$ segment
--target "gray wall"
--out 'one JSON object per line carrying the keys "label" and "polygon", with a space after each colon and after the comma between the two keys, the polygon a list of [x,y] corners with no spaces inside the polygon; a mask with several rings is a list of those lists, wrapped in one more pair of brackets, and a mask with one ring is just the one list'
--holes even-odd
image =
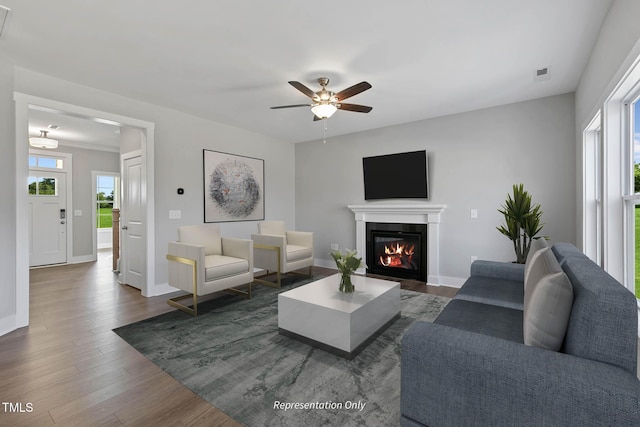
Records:
{"label": "gray wall", "polygon": [[15,116],[13,102],[13,87],[14,73],[12,65],[0,55],[0,144],[3,150],[3,154],[0,158],[0,198],[4,201],[0,205],[0,269],[3,273],[0,279],[0,336],[15,327],[16,295],[16,282],[15,267],[16,263],[15,206],[16,187],[15,172]]}
{"label": "gray wall", "polygon": [[80,257],[84,259],[93,254],[93,222],[92,211],[94,199],[92,180],[92,171],[119,173],[120,155],[116,153],[65,146],[62,140],[57,151],[73,154],[73,194],[72,198],[73,204],[68,215],[74,215],[75,210],[82,210],[82,216],[73,216],[73,257]]}
{"label": "gray wall", "polygon": [[[604,102],[611,94],[620,81],[640,54],[640,26],[637,21],[640,14],[640,1],[634,0],[615,0],[603,24],[598,38],[586,67],[576,90],[576,161],[577,165],[576,182],[582,182],[584,172],[582,163],[584,154],[582,132],[592,119],[597,111],[603,107]],[[617,242],[609,242],[616,247],[609,259],[616,264],[616,268],[608,263],[607,270],[620,280],[623,276],[622,255],[617,256],[618,252],[622,253],[623,244],[620,240],[621,236],[612,236]],[[583,200],[582,186],[578,186],[576,195],[577,217],[576,224],[578,244],[581,248],[584,242],[583,231]],[[613,220],[620,224],[622,220],[617,217]]]}
{"label": "gray wall", "polygon": [[[581,134],[584,125],[588,124],[597,110],[601,107],[605,97],[609,95],[614,85],[621,76],[615,76],[620,71],[626,71],[627,65],[621,68],[640,39],[640,26],[637,19],[640,15],[640,1],[634,0],[615,0],[612,5],[604,21],[590,58],[576,90],[576,115],[578,130]],[[633,52],[634,60],[638,52]]]}
{"label": "gray wall", "polygon": [[[170,109],[138,101],[16,67],[15,71],[15,83],[2,81],[6,91],[1,102],[6,103],[7,113],[13,115],[11,96],[13,89],[18,92],[155,123],[155,207],[155,286],[162,287],[167,281],[166,251],[168,241],[175,239],[179,225],[203,223],[202,162],[202,148],[265,159],[265,181],[266,219],[281,219],[291,226],[295,225],[294,152],[293,144],[283,142],[261,135]],[[221,224],[222,234],[248,238],[257,228],[255,221]],[[168,212],[175,209],[182,210],[182,220],[169,220]],[[182,197],[176,194],[176,187],[183,187],[186,191]],[[5,169],[11,171],[11,180],[15,174],[10,162]],[[8,196],[11,201],[14,196],[12,190]],[[14,224],[16,220],[9,218],[9,224]],[[8,141],[15,139],[7,136]],[[9,270],[15,270],[12,264]],[[15,254],[15,246],[11,250]]]}
{"label": "gray wall", "polygon": [[[575,242],[575,206],[574,99],[572,93],[427,120],[339,137],[328,138],[326,144],[321,141],[296,144],[296,229],[314,231],[316,238],[316,255],[330,265],[328,253],[331,243],[338,243],[343,248],[353,248],[355,244],[355,224],[353,215],[346,205],[364,203],[362,167],[362,157],[376,155],[424,149],[429,153],[431,203],[447,205],[440,227],[442,282],[455,285],[468,276],[471,255],[486,259],[510,261],[515,259],[511,242],[495,229],[502,221],[498,210],[514,183],[523,183],[543,209],[544,233],[554,241]],[[470,209],[478,209],[479,219],[470,219]]]}

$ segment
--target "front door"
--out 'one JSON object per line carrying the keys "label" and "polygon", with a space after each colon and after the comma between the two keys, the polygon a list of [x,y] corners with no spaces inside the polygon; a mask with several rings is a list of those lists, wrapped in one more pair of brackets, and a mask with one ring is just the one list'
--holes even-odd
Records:
{"label": "front door", "polygon": [[67,213],[66,198],[66,173],[50,171],[30,171],[29,182],[28,212],[29,218],[29,248],[30,254],[29,267],[63,263],[67,262]]}
{"label": "front door", "polygon": [[121,227],[122,252],[120,269],[122,273],[121,282],[142,290],[144,282],[145,263],[144,212],[143,206],[144,198],[144,191],[142,169],[142,160],[141,155],[123,159],[122,184]]}

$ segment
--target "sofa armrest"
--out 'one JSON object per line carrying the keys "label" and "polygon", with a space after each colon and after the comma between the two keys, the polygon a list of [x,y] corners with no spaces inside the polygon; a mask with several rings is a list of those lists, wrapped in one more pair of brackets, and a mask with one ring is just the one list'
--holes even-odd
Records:
{"label": "sofa armrest", "polygon": [[520,264],[507,262],[503,262],[480,260],[476,260],[471,265],[471,276],[478,276],[524,282],[524,264]]}
{"label": "sofa armrest", "polygon": [[424,322],[415,322],[403,337],[401,353],[401,412],[403,420],[433,426],[490,425],[554,425],[573,426],[596,425],[640,425],[640,382],[634,374],[618,367],[561,353],[546,350],[441,325]]}
{"label": "sofa armrest", "polygon": [[287,243],[290,244],[304,247],[308,247],[313,248],[313,232],[291,231],[287,231],[286,234],[287,239]]}
{"label": "sofa armrest", "polygon": [[222,239],[222,251],[223,255],[238,258],[245,259],[249,261],[249,270],[252,271],[253,269],[253,241],[248,239],[243,239],[223,237]]}
{"label": "sofa armrest", "polygon": [[254,265],[259,268],[274,271],[284,271],[284,264],[286,257],[286,237],[283,235],[253,234],[251,236],[254,246]]}
{"label": "sofa armrest", "polygon": [[268,246],[272,246],[279,247],[283,252],[286,248],[286,237],[282,235],[255,234],[252,234],[251,237],[254,243],[254,249],[257,245]]}
{"label": "sofa armrest", "polygon": [[[205,263],[205,246],[179,242],[168,242],[168,283],[172,286],[183,290],[189,292],[195,293],[193,282],[194,268],[196,275],[196,283],[198,287],[201,287],[204,281],[204,275],[202,273]],[[169,257],[173,257],[184,258],[195,261],[193,267],[188,264],[170,259]]]}

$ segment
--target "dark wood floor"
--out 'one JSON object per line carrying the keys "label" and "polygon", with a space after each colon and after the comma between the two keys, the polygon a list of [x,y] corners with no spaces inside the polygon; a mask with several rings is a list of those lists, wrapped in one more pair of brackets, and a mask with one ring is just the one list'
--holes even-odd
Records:
{"label": "dark wood floor", "polygon": [[[0,425],[23,426],[77,425],[82,426],[162,425],[181,426],[239,426],[236,422],[183,386],[144,357],[113,333],[111,329],[174,310],[165,303],[168,296],[145,298],[135,289],[118,284],[111,270],[111,258],[106,254],[101,254],[97,263],[52,267],[31,270],[30,305],[31,313],[30,326],[0,337],[0,398],[2,402],[21,403],[24,412],[7,412],[0,405]],[[455,295],[456,288],[431,286],[404,280],[401,284],[404,289],[447,296]],[[333,274],[336,270],[314,267],[314,274]],[[30,412],[27,403],[34,408]]]}

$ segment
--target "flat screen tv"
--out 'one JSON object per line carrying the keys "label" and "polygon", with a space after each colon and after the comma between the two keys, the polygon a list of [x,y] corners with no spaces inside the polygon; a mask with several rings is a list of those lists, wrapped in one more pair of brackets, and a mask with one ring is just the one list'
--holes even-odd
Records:
{"label": "flat screen tv", "polygon": [[429,199],[427,151],[417,151],[369,157],[363,158],[365,200],[386,199],[402,199],[406,198],[413,199],[418,198]]}

